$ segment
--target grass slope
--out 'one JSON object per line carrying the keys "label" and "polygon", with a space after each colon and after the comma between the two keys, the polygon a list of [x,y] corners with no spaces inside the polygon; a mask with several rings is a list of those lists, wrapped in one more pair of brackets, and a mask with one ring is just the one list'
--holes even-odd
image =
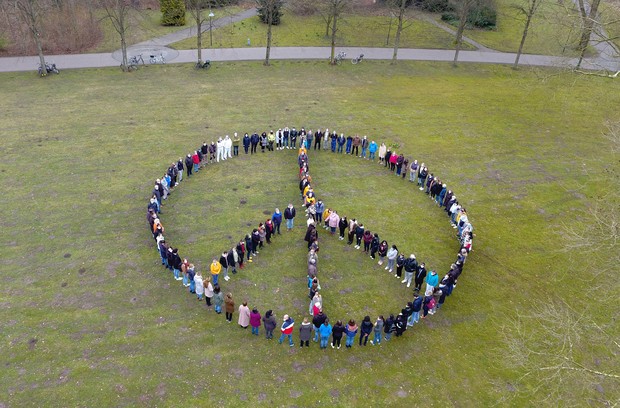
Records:
{"label": "grass slope", "polygon": [[[5,339],[0,355],[6,391],[0,398],[2,406],[79,405],[158,406],[199,405],[207,401],[226,406],[410,405],[432,400],[431,405],[487,406],[494,404],[526,405],[543,399],[550,391],[506,361],[506,323],[540,303],[560,299],[578,310],[592,303],[574,277],[574,264],[561,252],[562,238],[557,232],[563,222],[587,225],[586,206],[618,182],[608,176],[617,163],[601,133],[603,120],[617,118],[618,84],[604,79],[468,64],[455,70],[443,64],[374,62],[335,69],[318,62],[285,62],[264,69],[259,63],[216,64],[206,75],[187,66],[170,65],[146,68],[126,76],[114,69],[63,71],[62,75],[38,81],[29,73],[2,74],[0,85],[3,135],[1,172],[7,188],[0,198],[3,256],[0,277],[0,323]],[[463,278],[442,311],[394,342],[373,348],[320,352],[314,343],[309,351],[268,344],[207,311],[161,268],[143,217],[151,185],[168,163],[218,135],[286,126],[328,127],[398,144],[409,156],[424,161],[454,189],[471,214],[478,236]],[[200,267],[277,207],[297,198],[295,156],[289,151],[240,158],[214,166],[183,183],[163,208],[166,236]],[[368,227],[445,272],[457,248],[445,217],[415,188],[366,160],[320,152],[310,157],[319,196],[342,212],[360,218]],[[365,256],[321,232],[320,270],[328,316],[344,318],[395,311],[409,293]],[[260,308],[301,317],[307,305],[303,265],[305,250],[299,229],[280,237],[224,289]],[[618,397],[616,384],[601,378],[600,388],[590,387],[586,393],[564,386],[557,404],[598,398],[602,388],[611,401]],[[599,361],[599,370],[617,370],[617,363],[585,340],[574,345],[585,361]],[[590,309],[590,318],[617,336],[617,303]],[[585,288],[594,280],[594,271],[585,271]],[[533,321],[527,327],[534,335],[541,330]],[[617,290],[617,281],[610,278],[609,290]]]}

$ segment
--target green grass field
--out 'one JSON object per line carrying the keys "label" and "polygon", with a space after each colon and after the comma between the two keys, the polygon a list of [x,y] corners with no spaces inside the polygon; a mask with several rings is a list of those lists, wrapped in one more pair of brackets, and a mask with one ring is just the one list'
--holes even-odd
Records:
{"label": "green grass field", "polygon": [[[618,338],[618,274],[597,275],[601,264],[581,253],[566,255],[564,225],[585,228],[593,222],[586,209],[618,187],[618,158],[603,135],[605,120],[617,121],[618,83],[606,79],[545,70],[512,70],[505,66],[408,63],[371,62],[333,69],[324,63],[290,61],[264,68],[260,63],[218,63],[206,74],[185,65],[152,66],[126,75],[115,69],[69,70],[41,81],[31,73],[1,74],[1,172],[7,188],[0,198],[2,260],[0,326],[5,339],[0,352],[4,393],[0,395],[0,406],[171,406],[217,404],[221,406],[418,406],[608,406],[620,398],[617,378],[590,372],[618,375],[617,347],[606,342]],[[393,143],[440,175],[468,208],[477,236],[465,272],[442,310],[399,338],[381,346],[325,351],[284,347],[256,338],[202,306],[162,269],[144,218],[153,180],[159,177],[170,162],[220,135],[288,126],[327,127]],[[181,184],[162,209],[166,238],[203,271],[211,259],[274,210],[298,199],[296,157],[290,150],[247,156],[214,165]],[[375,163],[348,156],[310,152],[310,162],[317,192],[327,205],[359,219],[405,251],[411,252],[445,273],[459,246],[444,215],[410,183],[389,175]],[[411,294],[370,259],[321,231],[320,271],[326,312],[330,317],[346,319],[397,311]],[[279,237],[223,289],[255,306],[293,315],[298,325],[308,306],[305,287],[305,244],[299,227]],[[547,305],[570,311],[560,339],[545,334],[553,325],[542,312]],[[542,353],[514,360],[514,340],[523,337]],[[554,356],[565,356],[569,342],[573,369],[550,370]],[[590,329],[595,323],[604,335]]]}

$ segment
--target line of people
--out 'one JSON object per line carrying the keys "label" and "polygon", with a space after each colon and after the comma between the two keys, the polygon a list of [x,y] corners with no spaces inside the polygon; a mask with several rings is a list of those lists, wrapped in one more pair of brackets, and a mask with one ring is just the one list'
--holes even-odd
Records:
{"label": "line of people", "polygon": [[[370,334],[375,333],[371,344],[380,344],[384,334],[387,341],[394,332],[398,337],[409,327],[418,322],[422,312],[422,319],[438,310],[455,287],[472,244],[473,229],[465,211],[458,203],[454,194],[422,165],[418,166],[415,159],[410,166],[410,181],[415,181],[411,175],[417,176],[418,185],[448,213],[462,245],[455,262],[440,282],[435,271],[426,272],[424,263],[418,264],[413,253],[406,259],[394,244],[390,248],[385,240],[379,242],[379,234],[365,230],[364,225],[355,219],[348,220],[325,206],[321,200],[317,200],[310,183],[307,151],[312,144],[312,131],[306,132],[303,128],[296,136],[301,137],[298,158],[301,194],[308,219],[305,239],[308,243],[308,284],[311,298],[309,311],[313,317],[311,324],[306,317],[300,327],[300,346],[309,346],[308,333],[315,333],[315,341],[321,340],[321,348],[327,348],[328,338],[332,336],[331,348],[340,348],[342,336],[346,336],[346,347],[351,347],[359,329],[360,333],[359,343],[366,345]],[[379,266],[387,260],[386,268],[391,274],[396,267],[395,277],[401,278],[403,268],[406,278],[401,281],[409,287],[415,275],[414,297],[396,317],[392,314],[386,319],[379,315],[374,325],[366,315],[358,328],[353,319],[345,325],[339,320],[332,327],[323,311],[317,272],[318,252],[318,226],[322,221],[333,236],[339,228],[339,239],[344,241],[345,231],[348,227],[347,242],[350,246],[355,239],[357,250],[364,244],[364,251],[373,259],[379,254]],[[219,284],[220,273],[229,281],[228,269],[235,275],[237,265],[243,270],[245,254],[249,263],[265,242],[269,243],[274,234],[280,234],[282,215],[277,208],[271,218],[262,223],[235,246],[222,253],[219,260],[214,259],[209,269],[212,275],[203,278],[193,265],[178,255],[178,249],[167,245],[163,237],[164,229],[159,216],[163,203],[183,178],[183,162],[171,164],[164,176],[157,180],[148,206],[147,219],[164,266],[173,271],[173,276],[201,300],[204,296],[210,308],[212,299],[218,314],[225,304],[227,322],[231,322],[235,304],[231,293],[223,294]],[[251,310],[245,301],[239,308],[239,325],[244,328],[251,326],[253,334],[258,335],[261,322],[265,328],[266,338],[270,340],[277,325],[273,311],[269,309],[262,318],[256,307]],[[232,140],[227,136],[217,142],[213,153],[206,143],[190,156],[192,165],[186,164],[189,176],[210,162],[231,157],[224,144],[224,140]],[[398,163],[401,156],[385,148],[383,142],[379,150],[379,162],[405,179],[405,172],[400,172]],[[280,344],[288,338],[291,347],[294,321],[289,315],[285,315],[281,327]],[[289,135],[292,143],[285,146],[282,131],[278,130],[275,149],[296,148],[296,140]],[[290,203],[284,214],[288,231],[292,230],[296,211]],[[419,293],[422,285],[426,280],[426,287],[423,297]],[[268,136],[266,146],[269,151],[273,149]],[[393,168],[391,165],[393,156],[398,157]],[[320,150],[322,145],[315,143],[314,148]],[[345,153],[350,154],[355,150],[347,148]],[[207,158],[202,148],[211,155]],[[243,143],[247,154],[245,135]],[[365,157],[364,149],[359,157]],[[315,136],[322,137],[320,130]]]}

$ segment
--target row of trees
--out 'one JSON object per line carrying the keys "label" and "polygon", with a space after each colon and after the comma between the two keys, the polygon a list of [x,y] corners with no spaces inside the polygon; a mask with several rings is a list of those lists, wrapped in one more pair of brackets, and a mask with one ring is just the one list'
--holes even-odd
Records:
{"label": "row of trees", "polygon": [[[48,17],[50,6],[60,8],[73,0],[0,0],[1,9],[16,11],[22,22],[28,28],[41,62],[44,67],[45,61],[42,43],[42,27],[44,19]],[[162,12],[171,24],[184,24],[185,10],[189,11],[196,24],[198,57],[198,61],[202,62],[202,29],[211,7],[220,6],[228,3],[232,0],[162,0]],[[104,12],[104,18],[108,19],[118,34],[120,39],[122,54],[122,68],[127,71],[127,34],[130,24],[130,12],[139,6],[140,0],[84,0],[81,4],[88,4]],[[578,7],[581,23],[578,49],[579,55],[578,67],[580,66],[589,48],[593,41],[606,41],[611,43],[612,39],[605,35],[599,20],[599,12],[600,0],[593,0],[589,3],[584,0],[574,0]],[[326,35],[331,37],[331,45],[330,62],[335,63],[335,50],[337,37],[342,19],[351,10],[355,0],[315,0],[312,7],[319,11],[325,23]],[[265,65],[269,65],[272,39],[272,26],[280,22],[283,0],[255,0],[262,19],[266,24],[267,44],[266,48]],[[458,17],[458,23],[456,28],[454,64],[456,64],[463,44],[463,34],[465,30],[469,13],[483,0],[446,0]],[[412,0],[382,0],[390,9],[397,22],[394,40],[393,63],[397,61],[400,40],[403,30],[413,23],[407,12]],[[519,0],[521,5],[515,6],[524,17],[524,27],[514,66],[518,65],[533,19],[540,8],[547,0]]]}

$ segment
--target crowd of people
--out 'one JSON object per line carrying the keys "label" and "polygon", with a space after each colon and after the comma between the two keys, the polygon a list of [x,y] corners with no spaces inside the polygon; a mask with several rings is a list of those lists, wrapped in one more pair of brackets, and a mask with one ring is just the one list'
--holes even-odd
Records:
{"label": "crowd of people", "polygon": [[[422,163],[405,157],[383,143],[379,144],[357,135],[345,137],[327,129],[315,132],[286,127],[275,132],[249,135],[245,134],[242,141],[245,154],[253,154],[260,142],[262,152],[297,148],[298,140],[299,187],[303,212],[306,219],[307,265],[307,281],[309,301],[308,313],[312,318],[304,317],[298,329],[300,347],[309,346],[311,339],[320,343],[320,348],[340,348],[344,336],[346,349],[352,347],[357,335],[359,345],[379,345],[384,340],[389,341],[393,335],[397,337],[423,319],[439,310],[455,288],[473,244],[473,228],[466,211],[459,203],[454,193]],[[377,154],[378,163],[397,176],[405,179],[408,171],[409,182],[413,183],[447,213],[460,243],[460,249],[448,272],[441,279],[436,270],[430,269],[412,253],[408,256],[395,245],[381,239],[378,232],[372,232],[359,220],[340,215],[316,196],[309,171],[308,150],[329,150],[335,154],[345,154],[374,161]],[[237,156],[240,139],[236,132],[231,140],[228,135],[209,145],[205,143],[185,158],[171,164],[163,176],[157,180],[147,207],[147,220],[163,266],[172,272],[174,279],[183,281],[183,286],[220,315],[224,307],[226,321],[231,323],[236,310],[239,314],[237,321],[241,328],[251,327],[251,334],[258,336],[260,327],[264,327],[266,339],[271,340],[276,329],[280,328],[279,344],[287,340],[290,347],[294,346],[295,320],[286,314],[279,325],[274,310],[268,310],[262,315],[256,307],[250,309],[246,300],[237,309],[232,293],[222,291],[220,276],[226,282],[255,257],[279,234],[283,219],[289,232],[293,229],[297,211],[290,202],[283,213],[277,208],[269,218],[260,223],[234,245],[213,258],[205,277],[188,259],[181,257],[177,248],[169,244],[164,237],[165,231],[160,218],[164,202],[183,179],[184,172],[190,177],[208,165]],[[387,271],[409,287],[414,286],[413,296],[400,311],[389,314],[387,318],[380,314],[374,321],[367,315],[357,325],[354,319],[331,322],[324,310],[318,271],[319,233],[320,227],[350,245],[368,255]]]}

